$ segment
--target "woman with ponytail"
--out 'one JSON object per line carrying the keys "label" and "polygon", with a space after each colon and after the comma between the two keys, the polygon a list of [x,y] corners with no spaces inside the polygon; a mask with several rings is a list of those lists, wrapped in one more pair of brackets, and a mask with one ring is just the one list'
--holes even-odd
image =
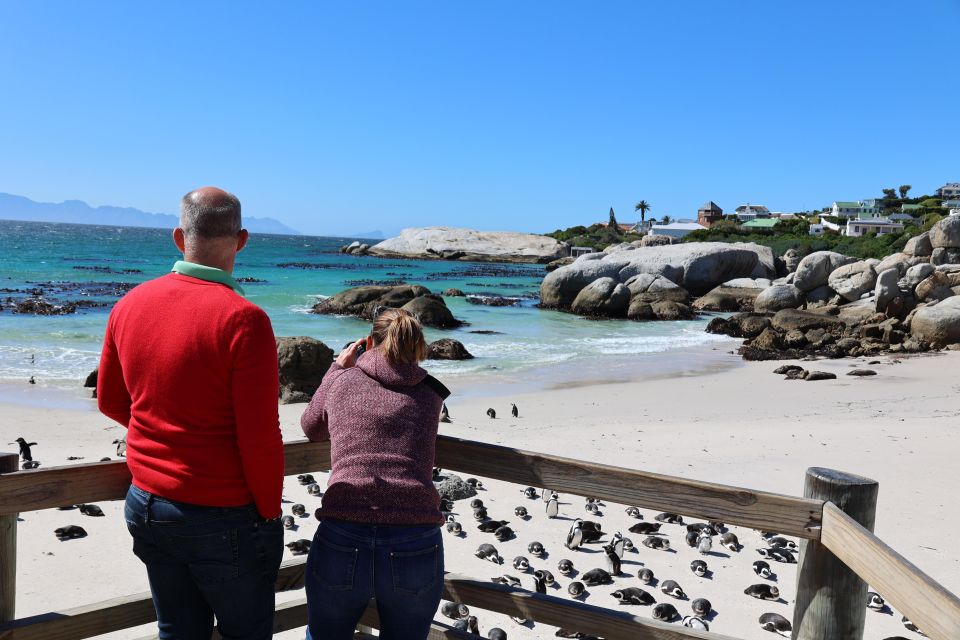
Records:
{"label": "woman with ponytail", "polygon": [[332,472],[317,516],[320,522],[307,560],[308,640],[350,640],[371,598],[376,600],[380,622],[380,638],[387,640],[423,640],[427,636],[443,590],[444,567],[439,496],[432,481],[436,437],[442,399],[419,363],[426,357],[426,345],[420,321],[404,310],[389,308],[376,316],[371,335],[348,346],[331,366],[301,419],[303,431],[311,441],[331,441]]}

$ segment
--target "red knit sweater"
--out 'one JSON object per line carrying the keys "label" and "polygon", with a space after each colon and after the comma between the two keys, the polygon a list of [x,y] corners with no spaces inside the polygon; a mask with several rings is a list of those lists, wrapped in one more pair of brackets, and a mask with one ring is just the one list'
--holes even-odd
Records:
{"label": "red knit sweater", "polygon": [[108,320],[98,376],[98,402],[101,412],[127,427],[127,463],[137,487],[174,501],[211,506],[237,506],[253,503],[264,518],[280,514],[283,477],[283,447],[278,418],[278,370],[275,340],[268,315],[225,285],[178,274],[171,274],[137,286],[117,303]]}

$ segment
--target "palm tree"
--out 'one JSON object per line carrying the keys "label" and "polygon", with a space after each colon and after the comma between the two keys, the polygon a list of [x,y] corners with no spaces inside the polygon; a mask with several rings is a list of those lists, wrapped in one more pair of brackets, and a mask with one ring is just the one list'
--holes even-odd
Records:
{"label": "palm tree", "polygon": [[899,188],[900,199],[904,199],[907,197],[907,193],[909,192],[912,187],[911,185],[902,185]]}
{"label": "palm tree", "polygon": [[639,211],[641,216],[641,224],[645,223],[645,216],[646,212],[650,210],[651,206],[644,200],[642,200],[635,204],[635,211]]}
{"label": "palm tree", "polygon": [[665,215],[661,220],[661,224],[663,225],[667,225],[671,223],[673,221],[672,220],[669,216]]}

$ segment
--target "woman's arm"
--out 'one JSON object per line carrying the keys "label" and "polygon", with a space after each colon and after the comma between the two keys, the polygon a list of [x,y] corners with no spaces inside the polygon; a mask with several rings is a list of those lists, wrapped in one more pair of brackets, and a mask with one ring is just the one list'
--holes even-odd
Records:
{"label": "woman's arm", "polygon": [[363,338],[345,348],[327,371],[317,391],[312,398],[301,419],[302,430],[309,440],[319,442],[330,440],[326,407],[326,398],[336,379],[346,370],[355,366],[361,344],[364,349],[369,348],[370,342],[368,338]]}

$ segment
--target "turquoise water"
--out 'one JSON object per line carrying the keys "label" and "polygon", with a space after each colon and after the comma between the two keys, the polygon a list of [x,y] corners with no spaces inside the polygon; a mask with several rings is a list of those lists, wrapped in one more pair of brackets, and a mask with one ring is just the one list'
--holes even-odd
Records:
{"label": "turquoise water", "polygon": [[[650,374],[675,369],[685,353],[704,346],[727,345],[726,339],[704,333],[705,319],[686,322],[635,323],[622,321],[595,321],[536,308],[536,296],[544,271],[540,266],[383,259],[342,255],[337,250],[352,239],[299,236],[255,235],[238,258],[235,277],[254,278],[265,282],[244,284],[248,298],[266,310],[278,336],[306,335],[322,340],[336,350],[369,331],[368,324],[352,318],[321,316],[307,313],[318,297],[332,295],[345,288],[370,281],[401,281],[425,286],[438,293],[452,286],[471,294],[493,294],[523,298],[520,307],[491,307],[471,304],[462,298],[445,298],[454,315],[470,325],[451,331],[428,330],[428,338],[452,337],[463,342],[476,359],[462,362],[430,362],[431,372],[453,379],[496,373],[499,378],[526,383],[547,371],[567,373],[550,378],[557,383],[574,380],[589,370],[596,374],[631,375],[641,368]],[[165,274],[179,256],[167,231],[151,229],[0,221],[0,291],[0,299],[23,297],[18,291],[44,284],[48,299],[67,301],[85,300],[107,306],[80,309],[74,315],[36,316],[0,311],[0,382],[21,382],[34,375],[39,385],[72,387],[96,366],[110,303],[116,300],[115,290]],[[305,263],[305,267],[280,267],[290,263]]]}

